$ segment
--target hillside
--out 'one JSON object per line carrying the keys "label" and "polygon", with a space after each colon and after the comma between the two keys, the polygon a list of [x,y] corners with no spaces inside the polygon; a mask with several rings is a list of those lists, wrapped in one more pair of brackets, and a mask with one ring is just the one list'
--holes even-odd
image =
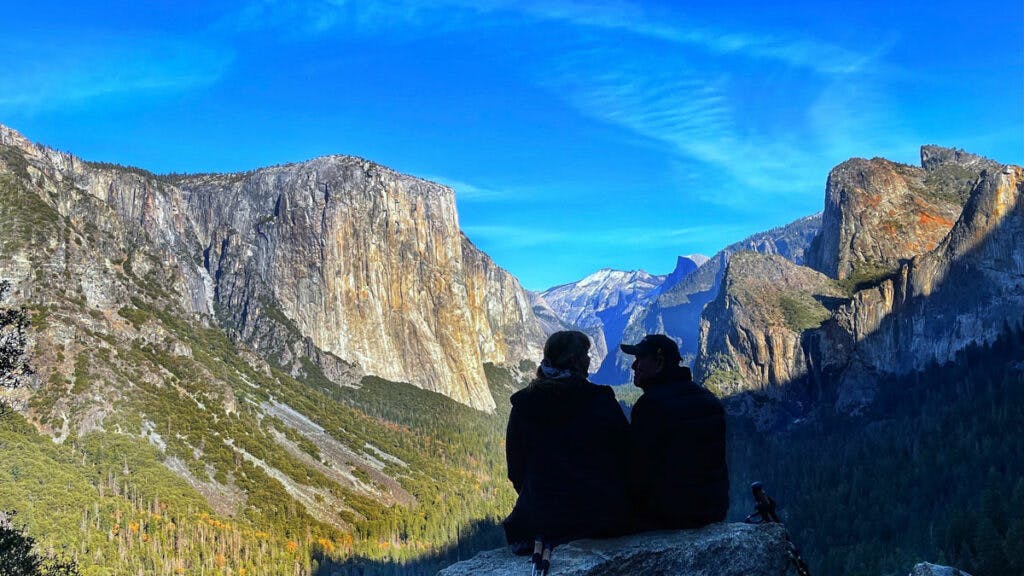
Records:
{"label": "hillside", "polygon": [[[793,265],[785,275],[766,273],[765,266],[729,264],[722,285],[732,287],[709,304],[702,315],[701,348],[695,366],[698,379],[728,384],[729,394],[764,390],[767,383],[790,392],[769,395],[781,401],[807,402],[805,411],[824,404],[852,414],[871,404],[885,375],[915,373],[932,364],[950,362],[967,346],[988,344],[1024,324],[1024,242],[1024,172],[1019,166],[1005,166],[962,152],[928,146],[921,149],[922,168],[894,164],[883,159],[846,161],[832,170],[826,188],[825,224],[810,248],[809,268]],[[776,334],[777,316],[763,314],[773,302],[762,294],[782,285],[783,275],[791,303],[782,310],[809,316],[807,321],[788,322],[786,342],[763,345],[765,335]],[[750,363],[761,368],[743,369]]]}
{"label": "hillside", "polygon": [[[415,221],[416,214],[445,207],[450,191],[351,158],[334,158],[234,175],[157,176],[138,169],[92,163],[35,144],[5,128],[0,153],[0,276],[14,287],[3,306],[26,306],[30,317],[28,348],[36,373],[1,398],[12,407],[2,417],[0,509],[11,509],[45,548],[69,550],[86,574],[185,573],[311,574],[323,558],[407,559],[444,551],[475,521],[503,516],[512,503],[501,451],[505,399],[519,384],[518,365],[542,337],[522,288],[438,216]],[[331,226],[364,221],[344,214],[374,208],[375,193],[388,194],[379,204],[407,216],[371,218],[368,229],[334,233]],[[332,302],[354,308],[361,332],[350,328],[351,316],[328,331],[318,310],[352,290],[352,299]],[[381,259],[352,260],[361,250],[344,255],[345,242],[378,247]],[[335,195],[325,199],[320,186],[301,187],[297,182],[320,173]],[[406,376],[412,363],[421,361],[409,385],[374,375]],[[421,275],[399,275],[388,266],[415,266]],[[382,313],[392,319],[388,325],[372,324]],[[424,318],[412,313],[426,299]],[[442,390],[456,400],[420,387]]]}

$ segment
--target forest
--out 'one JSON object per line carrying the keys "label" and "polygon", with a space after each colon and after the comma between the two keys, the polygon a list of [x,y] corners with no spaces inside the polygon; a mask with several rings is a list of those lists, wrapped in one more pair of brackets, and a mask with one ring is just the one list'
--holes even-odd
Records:
{"label": "forest", "polygon": [[753,509],[749,488],[751,481],[761,480],[781,506],[783,519],[814,574],[844,574],[850,576],[905,575],[916,562],[927,561],[956,567],[979,576],[1016,576],[1024,573],[1024,436],[1019,432],[1024,416],[1024,333],[1007,328],[1002,338],[990,345],[974,345],[961,352],[955,362],[900,377],[888,376],[879,384],[880,393],[868,410],[855,417],[820,409],[790,430],[762,433],[747,422],[734,418],[730,425],[731,519],[740,519]]}
{"label": "forest", "polygon": [[[155,426],[181,429],[182,445],[167,452],[184,457],[190,442],[214,445],[216,434],[227,434],[295,476],[334,491],[357,512],[335,527],[316,520],[273,479],[232,451],[206,451],[206,461],[187,463],[229,477],[249,493],[249,504],[238,517],[225,517],[162,463],[169,455],[114,430],[98,431],[57,445],[14,410],[0,414],[0,509],[9,511],[0,534],[8,543],[0,567],[18,550],[26,574],[106,575],[131,573],[244,575],[286,573],[327,575],[432,574],[445,565],[504,543],[499,523],[515,499],[505,476],[503,445],[509,395],[523,385],[508,370],[488,365],[486,371],[498,410],[491,416],[413,386],[367,377],[359,389],[334,386],[310,363],[298,379],[276,369],[269,375],[254,372],[236,358],[232,344],[218,332],[161,319],[197,344],[194,362],[258,382],[261,388],[238,387],[240,413],[206,423],[165,388],[140,386],[132,401],[147,413],[167,416]],[[731,520],[740,520],[753,508],[748,485],[761,480],[779,503],[785,523],[815,574],[902,575],[916,562],[929,561],[955,566],[974,574],[1009,576],[1024,572],[1024,438],[1018,432],[1024,413],[1024,332],[1007,329],[997,342],[966,348],[953,363],[909,375],[885,377],[873,405],[857,416],[843,415],[823,405],[790,427],[763,432],[739,416],[730,419]],[[400,480],[418,504],[386,506],[333,485],[293,456],[268,454],[267,429],[288,428],[280,423],[251,427],[253,415],[244,408],[272,396],[293,405],[348,445],[378,445],[410,465]],[[140,366],[153,362],[187,383],[198,366],[145,347],[121,352],[137,356]],[[625,386],[622,396],[626,410],[638,391]],[[317,450],[295,434],[296,443],[315,456]],[[162,314],[141,308],[124,314]],[[24,328],[24,316],[10,316]],[[48,402],[45,393],[34,404]]]}

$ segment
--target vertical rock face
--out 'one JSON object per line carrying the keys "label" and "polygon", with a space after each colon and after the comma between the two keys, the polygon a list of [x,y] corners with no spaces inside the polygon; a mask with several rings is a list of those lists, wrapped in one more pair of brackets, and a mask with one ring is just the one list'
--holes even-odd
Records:
{"label": "vertical rock face", "polygon": [[[933,363],[946,363],[967,346],[994,342],[1004,331],[1024,325],[1024,201],[1021,197],[1024,170],[954,150],[927,146],[922,149],[922,170],[879,160],[849,160],[832,171],[829,179],[822,232],[811,248],[808,263],[832,277],[810,277],[806,267],[773,268],[751,257],[733,258],[718,298],[704,310],[697,374],[725,394],[747,391],[763,392],[770,384],[786,385],[790,399],[804,395],[806,385],[813,384],[815,396],[830,399],[841,412],[856,412],[873,400],[879,375],[921,370]],[[824,307],[804,307],[808,321],[798,330],[780,326],[778,310],[800,310],[795,304],[809,296]],[[784,304],[780,290],[799,299]]]}
{"label": "vertical rock face", "polygon": [[807,257],[809,266],[839,280],[872,278],[892,271],[904,261],[934,248],[946,235],[958,217],[966,198],[965,193],[983,169],[997,166],[994,162],[969,154],[933,146],[924,146],[921,151],[923,169],[878,159],[851,159],[834,168],[828,178],[821,233]]}
{"label": "vertical rock face", "polygon": [[[805,251],[820,229],[821,215],[812,215],[795,221],[785,226],[754,235],[725,248],[709,259],[702,262],[696,270],[674,282],[666,281],[658,296],[631,318],[624,335],[624,340],[637,341],[648,333],[665,333],[680,341],[680,350],[685,361],[691,362],[698,353],[701,314],[705,306],[715,298],[718,293],[724,272],[732,255],[742,251],[750,251],[766,254],[775,254],[798,264],[803,264]],[[617,360],[619,367],[628,378],[631,358],[620,354]]]}
{"label": "vertical rock face", "polygon": [[33,145],[4,127],[5,144],[17,145],[26,178],[48,183],[50,197],[35,200],[97,232],[97,244],[104,247],[104,258],[83,257],[79,276],[89,300],[115,311],[131,298],[102,263],[122,262],[141,278],[153,274],[153,283],[179,298],[186,311],[216,319],[258,351],[299,372],[303,367],[300,356],[320,364],[325,374],[349,381],[365,373],[414,384],[486,411],[494,406],[483,371],[484,362],[515,365],[525,358],[538,358],[544,336],[523,288],[460,234],[453,190],[357,158],[332,156],[240,174],[215,174],[160,178],[141,170],[85,163],[68,155]]}
{"label": "vertical rock face", "polygon": [[464,276],[467,284],[468,306],[473,324],[473,332],[480,347],[483,361],[501,364],[515,364],[522,360],[540,361],[546,333],[534,312],[534,302],[528,292],[523,289],[516,278],[498,266],[484,253],[463,236],[462,241]]}
{"label": "vertical rock face", "polygon": [[753,390],[774,397],[794,394],[784,386],[802,378],[808,374],[809,361],[801,337],[803,332],[817,328],[830,317],[829,307],[843,300],[843,292],[832,280],[817,272],[797,265],[779,256],[740,251],[731,258],[716,298],[705,307],[700,324],[700,352],[694,367],[696,378],[721,397]]}
{"label": "vertical rock face", "polygon": [[543,335],[520,284],[465,239],[459,229],[453,193],[449,188],[397,173],[358,158],[333,156],[296,164],[263,169],[246,176],[222,175],[181,178],[176,183],[188,199],[190,210],[197,220],[206,269],[214,280],[217,301],[238,332],[260,340],[261,325],[251,312],[276,307],[288,325],[321,350],[355,365],[359,370],[391,380],[409,382],[487,411],[494,407],[483,373],[483,362],[510,363],[536,356]]}
{"label": "vertical rock face", "polygon": [[[1024,231],[1024,170],[1016,166],[1006,166],[995,170],[986,170],[974,187],[958,221],[935,249],[912,259],[893,277],[874,287],[858,292],[850,304],[839,311],[836,318],[856,343],[850,358],[851,368],[841,378],[839,396],[840,406],[854,410],[870,401],[875,387],[862,375],[881,372],[903,373],[922,369],[932,362],[941,364],[952,360],[958,352],[973,343],[990,343],[1009,327],[1017,328],[1024,324]],[[844,358],[840,356],[831,362],[840,366]]]}

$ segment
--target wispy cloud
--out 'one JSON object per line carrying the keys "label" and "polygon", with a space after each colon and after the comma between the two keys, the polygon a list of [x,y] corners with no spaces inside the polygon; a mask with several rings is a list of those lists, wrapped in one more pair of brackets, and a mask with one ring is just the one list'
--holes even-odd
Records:
{"label": "wispy cloud", "polygon": [[921,142],[919,137],[913,135],[895,112],[896,106],[892,101],[892,96],[872,79],[862,78],[857,82],[832,81],[823,87],[807,111],[809,125],[821,147],[821,152],[834,159],[843,160],[851,157],[878,156],[899,160],[909,155],[913,156]]}
{"label": "wispy cloud", "polygon": [[745,123],[730,95],[727,76],[721,75],[702,76],[684,68],[654,69],[628,65],[590,75],[586,71],[595,68],[591,54],[563,61],[557,65],[563,69],[549,77],[552,90],[561,95],[584,114],[621,127],[662,144],[680,160],[710,165],[723,176],[717,183],[706,181],[691,192],[693,196],[708,202],[723,205],[747,201],[742,189],[725,195],[720,185],[745,186],[761,194],[787,195],[813,185],[820,176],[809,177],[805,169],[812,159],[813,151],[807,146],[798,144],[796,134],[776,133],[761,133],[753,123]]}
{"label": "wispy cloud", "polygon": [[[94,38],[74,43],[33,46],[31,50],[9,43],[0,43],[0,59],[9,63],[0,69],[0,110],[13,110],[21,113],[63,107],[121,95],[148,95],[186,90],[216,82],[233,59],[229,52],[184,41],[165,42],[157,41],[127,41],[122,39]],[[5,58],[4,54],[18,57]]]}
{"label": "wispy cloud", "polygon": [[520,249],[555,244],[563,245],[572,241],[574,235],[567,231],[504,225],[469,225],[462,228],[465,235],[478,244],[496,245],[508,249]]}
{"label": "wispy cloud", "polygon": [[679,44],[694,46],[719,54],[730,54],[775,61],[828,74],[847,74],[857,72],[872,64],[877,55],[862,53],[810,38],[759,34],[697,24],[673,13],[653,13],[637,3],[620,2],[556,1],[522,1],[514,3],[498,0],[481,4],[488,8],[516,9],[538,18],[568,22],[580,26],[620,30],[633,34]]}
{"label": "wispy cloud", "polygon": [[705,239],[708,234],[735,235],[737,228],[725,226],[662,227],[652,226],[619,227],[613,228],[603,227],[590,233],[573,229],[553,229],[549,227],[539,227],[504,225],[475,225],[465,227],[464,231],[471,239],[507,249],[543,246],[556,246],[562,249],[586,249],[595,250],[607,246],[618,247],[627,249],[673,247],[684,245],[696,239]]}
{"label": "wispy cloud", "polygon": [[392,36],[401,33],[436,33],[467,22],[464,16],[478,13],[473,3],[452,0],[424,3],[413,0],[315,0],[293,1],[261,0],[247,4],[242,10],[230,15],[222,25],[243,32],[272,29],[292,38],[327,34],[366,35],[386,34]]}
{"label": "wispy cloud", "polygon": [[340,32],[351,34],[393,33],[427,28],[430,32],[464,26],[481,27],[480,15],[516,15],[536,20],[565,23],[576,27],[621,32],[675,44],[697,47],[716,54],[744,56],[752,59],[774,61],[827,74],[846,74],[855,73],[875,64],[877,54],[859,52],[810,38],[727,29],[694,22],[678,11],[655,11],[638,2],[571,0],[438,0],[428,3],[411,0],[309,0],[293,2],[262,0],[248,5],[234,16],[235,24],[243,30],[273,28],[299,35],[315,35]]}
{"label": "wispy cloud", "polygon": [[463,202],[484,203],[503,201],[519,197],[519,195],[506,189],[499,189],[492,187],[477,185],[458,180],[440,176],[434,176],[426,175],[425,179],[439,183],[452,188],[455,192],[457,201]]}
{"label": "wispy cloud", "polygon": [[[679,9],[661,10],[636,2],[583,0],[443,0],[426,4],[404,0],[313,0],[283,3],[266,0],[251,5],[238,21],[249,27],[272,26],[308,34],[416,34],[463,26],[487,26],[517,18],[565,25],[602,36],[596,47],[552,55],[547,62],[530,62],[532,78],[587,116],[618,126],[663,146],[683,162],[694,162],[717,169],[728,186],[749,188],[761,194],[783,198],[820,188],[823,172],[843,142],[835,130],[819,129],[827,117],[875,120],[885,112],[879,108],[860,105],[869,99],[841,102],[824,93],[815,106],[797,125],[772,128],[758,122],[765,110],[748,111],[737,100],[737,69],[792,71],[808,85],[826,91],[829,86],[856,85],[881,69],[880,58],[888,48],[884,42],[867,50],[853,49],[794,33],[741,30],[695,22]],[[507,191],[448,181],[466,202],[493,202],[507,198]],[[633,37],[665,43],[663,52],[645,57],[616,49],[617,42]],[[721,194],[722,190],[704,186],[691,193],[704,201],[731,206],[748,203],[745,194]],[[710,59],[731,63],[717,68],[706,63]]]}

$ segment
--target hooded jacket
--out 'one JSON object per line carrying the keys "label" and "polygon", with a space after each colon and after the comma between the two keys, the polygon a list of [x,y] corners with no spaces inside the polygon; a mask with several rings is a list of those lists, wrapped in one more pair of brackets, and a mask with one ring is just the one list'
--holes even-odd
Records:
{"label": "hooded jacket", "polygon": [[583,537],[604,537],[628,532],[629,513],[627,471],[629,444],[629,425],[610,388],[593,384],[582,378],[558,380],[539,378],[511,397],[512,408],[507,429],[506,450],[509,477],[519,496],[514,509],[504,523],[508,543],[532,542],[538,534],[555,544]]}

